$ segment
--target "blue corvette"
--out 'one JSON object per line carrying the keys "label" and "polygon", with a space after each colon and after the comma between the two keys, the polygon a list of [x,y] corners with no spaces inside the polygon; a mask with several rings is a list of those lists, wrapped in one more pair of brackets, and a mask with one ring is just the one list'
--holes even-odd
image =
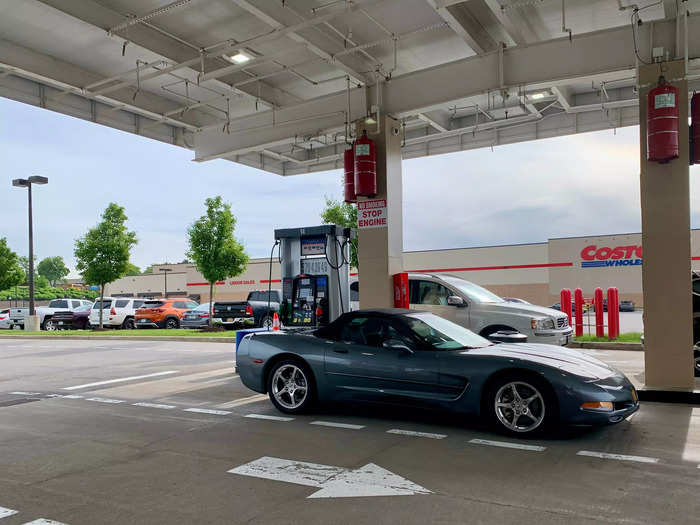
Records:
{"label": "blue corvette", "polygon": [[398,403],[484,416],[505,432],[523,435],[540,431],[554,424],[589,425],[618,423],[639,409],[636,390],[623,374],[600,361],[573,350],[557,346],[538,344],[495,344],[454,323],[429,313],[397,309],[378,309],[346,313],[324,328],[299,332],[262,332],[244,336],[237,349],[237,369],[244,384],[255,392],[268,393],[271,401],[280,411],[293,414],[308,411],[316,401],[360,401]]}

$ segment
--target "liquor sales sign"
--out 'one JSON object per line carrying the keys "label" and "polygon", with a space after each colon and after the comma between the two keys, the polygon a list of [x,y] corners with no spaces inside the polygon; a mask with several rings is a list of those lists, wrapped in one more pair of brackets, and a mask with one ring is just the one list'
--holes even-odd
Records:
{"label": "liquor sales sign", "polygon": [[387,205],[386,200],[376,200],[358,201],[357,205],[358,213],[358,229],[368,229],[386,227],[388,226],[388,222]]}

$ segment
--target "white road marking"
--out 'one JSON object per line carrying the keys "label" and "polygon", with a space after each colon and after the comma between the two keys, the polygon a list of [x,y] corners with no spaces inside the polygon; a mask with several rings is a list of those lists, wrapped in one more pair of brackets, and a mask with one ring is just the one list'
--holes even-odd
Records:
{"label": "white road marking", "polygon": [[1,507],[0,508],[0,519],[17,514],[19,512],[17,511],[12,509]]}
{"label": "white road marking", "polygon": [[265,394],[258,394],[246,397],[235,400],[221,404],[215,406],[223,409],[236,407],[260,401],[267,400],[268,396]]}
{"label": "white road marking", "polygon": [[499,447],[506,448],[517,449],[540,452],[546,450],[546,447],[542,446],[531,445],[509,442],[478,439],[471,439],[469,443]]}
{"label": "white road marking", "polygon": [[198,413],[217,415],[228,415],[232,413],[229,411],[217,410],[198,408],[188,408],[183,411]]}
{"label": "white road marking", "polygon": [[81,399],[84,397],[81,395],[74,394],[70,394],[68,395],[64,395],[60,396],[61,398],[68,399]]}
{"label": "white road marking", "polygon": [[278,421],[282,421],[287,422],[295,419],[292,417],[284,417],[271,415],[257,414],[248,414],[243,417],[249,418],[267,420]]}
{"label": "white road marking", "polygon": [[131,405],[136,406],[149,408],[164,409],[168,410],[176,408],[178,408],[174,405],[161,404],[142,402],[137,402],[139,403],[134,403]]}
{"label": "white road marking", "polygon": [[339,428],[359,430],[366,427],[363,425],[359,425],[342,423],[323,421],[314,421],[309,424],[314,425]]}
{"label": "white road marking", "polygon": [[179,372],[176,370],[174,371],[168,371],[160,372],[138,376],[134,376],[109,380],[102,381],[79,385],[68,387],[62,388],[65,390],[74,390],[110,384],[125,382],[134,380],[150,378],[174,374]]}
{"label": "white road marking", "polygon": [[447,435],[442,434],[421,432],[408,430],[398,429],[391,429],[386,432],[392,434],[411,436],[428,438],[437,439],[443,439],[447,437]]}
{"label": "white road marking", "polygon": [[120,400],[107,398],[97,397],[94,397],[90,398],[86,398],[87,401],[91,401],[103,403],[114,404],[120,404],[125,402],[124,400]]}
{"label": "white road marking", "polygon": [[28,523],[24,523],[21,525],[66,525],[66,524],[59,521],[49,520],[45,518],[39,518],[38,520],[30,521],[26,522]]}
{"label": "white road marking", "polygon": [[37,392],[31,392],[17,391],[13,391],[15,392],[10,392],[11,395],[41,395],[41,393]]}
{"label": "white road marking", "polygon": [[657,458],[641,456],[628,455],[609,453],[591,451],[581,450],[575,455],[581,456],[602,458],[603,459],[611,459],[623,461],[628,461],[644,463],[657,463],[661,460]]}
{"label": "white road marking", "polygon": [[342,467],[289,460],[271,457],[263,457],[230,470],[228,473],[292,483],[321,489],[307,497],[310,498],[357,497],[430,494],[430,491],[373,463],[368,464],[358,469],[352,470]]}

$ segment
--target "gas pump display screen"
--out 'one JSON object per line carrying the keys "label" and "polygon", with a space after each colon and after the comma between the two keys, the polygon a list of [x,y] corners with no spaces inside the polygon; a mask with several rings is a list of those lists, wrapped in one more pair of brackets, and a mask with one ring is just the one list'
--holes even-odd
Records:
{"label": "gas pump display screen", "polygon": [[326,240],[325,235],[321,237],[311,237],[301,238],[301,256],[318,255],[324,255],[326,252]]}

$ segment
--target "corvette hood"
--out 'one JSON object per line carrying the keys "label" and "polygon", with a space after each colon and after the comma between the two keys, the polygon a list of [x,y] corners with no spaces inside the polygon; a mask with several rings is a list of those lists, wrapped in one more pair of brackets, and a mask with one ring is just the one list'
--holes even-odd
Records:
{"label": "corvette hood", "polygon": [[507,358],[556,368],[568,373],[592,379],[604,379],[619,374],[614,368],[599,360],[572,349],[558,346],[543,344],[511,344],[503,343],[482,348],[460,351],[460,354],[472,356],[476,355]]}

